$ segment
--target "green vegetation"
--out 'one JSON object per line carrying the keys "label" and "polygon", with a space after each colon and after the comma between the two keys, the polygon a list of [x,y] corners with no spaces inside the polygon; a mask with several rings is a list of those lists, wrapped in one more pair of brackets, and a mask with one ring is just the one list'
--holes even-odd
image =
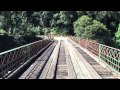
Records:
{"label": "green vegetation", "polygon": [[0,35],[4,35],[8,33],[4,30],[2,29],[1,29],[0,30]]}
{"label": "green vegetation", "polygon": [[86,34],[91,34],[89,33],[90,29],[88,28],[91,24],[92,26],[92,19],[87,16],[83,16],[85,15],[81,16],[75,23],[74,21],[74,32],[77,36],[78,37],[84,38],[88,38],[90,37]]}
{"label": "green vegetation", "polygon": [[116,39],[116,43],[119,47],[120,45],[120,23],[118,29],[118,30],[115,34]]}
{"label": "green vegetation", "polygon": [[78,38],[79,37],[87,39],[92,39],[96,40],[101,43],[107,44],[111,44],[107,42],[111,41],[110,40],[110,32],[111,31],[107,30],[106,26],[102,23],[96,20],[92,20],[92,18],[90,18],[87,16],[84,15],[82,16],[75,22],[74,23],[74,31]]}
{"label": "green vegetation", "polygon": [[[34,38],[36,38],[36,35],[41,35],[49,33],[63,35],[73,35],[82,38],[88,39],[92,39],[104,44],[115,47],[119,47],[120,45],[120,24],[119,26],[120,20],[120,11],[0,11],[0,32],[1,38],[4,34],[6,37],[10,37],[12,34],[14,37],[11,42],[15,43],[17,43],[13,45],[19,46],[24,44],[29,43],[35,40],[39,40],[37,39],[33,39],[31,40],[25,39],[22,37],[28,37],[29,39]],[[0,42],[0,49],[2,48],[3,44],[3,42]],[[6,41],[4,40],[4,42],[8,42]]]}

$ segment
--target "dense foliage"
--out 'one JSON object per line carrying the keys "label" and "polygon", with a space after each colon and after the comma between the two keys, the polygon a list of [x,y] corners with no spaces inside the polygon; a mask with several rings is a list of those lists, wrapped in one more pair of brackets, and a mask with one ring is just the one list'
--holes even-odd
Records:
{"label": "dense foliage", "polygon": [[116,39],[116,43],[119,47],[120,45],[120,23],[118,29],[118,30],[115,34]]}
{"label": "dense foliage", "polygon": [[103,43],[109,45],[110,45],[109,41],[110,43],[110,32],[111,31],[107,30],[106,26],[102,23],[96,20],[93,20],[87,16],[84,15],[80,17],[74,24],[74,32],[76,33],[77,37],[79,37],[87,39],[92,39],[96,40],[101,43]]}
{"label": "dense foliage", "polygon": [[[24,42],[23,38],[16,37],[20,35],[22,37],[27,36],[25,35],[35,37],[36,34],[43,34],[41,35],[48,33],[64,35],[73,35],[77,36],[81,38],[92,39],[96,40],[101,43],[103,43],[107,45],[115,47],[120,46],[120,24],[119,26],[120,20],[120,11],[0,11],[0,34],[3,35],[7,35],[9,36],[14,35],[16,40],[15,39],[15,43],[17,41],[24,44]],[[1,45],[1,41],[0,43]]]}

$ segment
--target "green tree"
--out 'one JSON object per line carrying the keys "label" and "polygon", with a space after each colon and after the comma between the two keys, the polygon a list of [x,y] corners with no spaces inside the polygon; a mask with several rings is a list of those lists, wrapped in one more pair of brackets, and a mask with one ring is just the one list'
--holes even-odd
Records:
{"label": "green tree", "polygon": [[74,22],[74,33],[75,33],[77,37],[81,37],[85,38],[86,36],[82,34],[85,33],[86,33],[86,28],[87,26],[92,24],[92,19],[85,15],[84,15],[82,16],[78,19],[78,20]]}
{"label": "green tree", "polygon": [[84,15],[80,17],[74,24],[74,32],[75,32],[77,37],[79,37],[87,39],[92,39],[104,44],[110,45],[110,41],[111,43],[110,38],[110,32],[103,23],[100,22],[96,20],[93,20],[87,16]]}
{"label": "green tree", "polygon": [[[90,36],[88,37],[94,40],[97,40],[99,42],[107,45],[111,45],[110,36],[110,32],[103,23],[100,22],[96,20],[93,20],[93,24],[85,28],[89,29],[86,31],[89,31],[87,35]],[[89,27],[91,28],[88,28]]]}
{"label": "green tree", "polygon": [[73,35],[74,34],[73,29],[73,23],[77,18],[77,13],[74,11],[60,11],[58,12],[53,14],[53,17],[51,21],[51,28],[55,28],[54,27],[56,28],[57,27],[59,31],[58,32],[62,34],[68,34]]}
{"label": "green tree", "polygon": [[116,40],[117,45],[120,46],[120,25],[119,23],[118,30],[115,34]]}

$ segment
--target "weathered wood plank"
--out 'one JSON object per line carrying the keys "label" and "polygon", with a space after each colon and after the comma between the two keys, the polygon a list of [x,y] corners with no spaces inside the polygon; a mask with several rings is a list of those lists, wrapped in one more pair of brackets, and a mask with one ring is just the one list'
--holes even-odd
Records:
{"label": "weathered wood plank", "polygon": [[65,49],[65,53],[66,61],[68,69],[68,78],[71,79],[76,79],[77,77],[72,63],[69,52],[68,53],[67,45],[66,47],[65,43],[64,41]]}
{"label": "weathered wood plank", "polygon": [[81,69],[76,61],[76,59],[73,53],[73,49],[72,51],[70,44],[66,39],[65,41],[66,45],[70,54],[71,59],[76,73],[77,79],[85,79],[85,78]]}
{"label": "weathered wood plank", "polygon": [[[77,53],[77,57],[78,55],[80,59],[81,57],[82,62],[83,62],[87,69],[88,71],[89,69],[89,71],[93,77],[93,78],[98,79],[102,79],[102,78],[94,69],[85,59],[77,50],[75,47],[73,47],[75,52]],[[70,41],[73,43],[74,43],[72,40]]]}
{"label": "weathered wood plank", "polygon": [[[53,51],[53,52],[50,57],[43,70],[39,78],[40,79],[46,79],[47,75],[49,71],[49,69],[53,60],[57,58],[56,57],[55,54],[58,53],[59,49],[58,51],[60,45],[60,41],[59,40],[56,46]],[[52,74],[51,76],[53,76]]]}
{"label": "weathered wood plank", "polygon": [[77,61],[79,65],[82,69],[84,75],[86,79],[93,79],[92,75],[91,74],[87,69],[82,62],[78,60],[79,61]]}
{"label": "weathered wood plank", "polygon": [[55,79],[68,79],[68,69],[65,55],[65,49],[64,40],[61,41],[61,42],[59,55],[56,69]]}
{"label": "weathered wood plank", "polygon": [[41,56],[26,70],[19,78],[20,79],[30,79],[32,77],[33,78],[34,76],[34,80],[44,65],[48,58],[55,46],[56,46],[57,42],[54,42]]}
{"label": "weathered wood plank", "polygon": [[85,78],[88,79],[93,79],[92,75],[90,73],[87,69],[87,67],[85,67],[84,63],[83,63],[81,58],[78,56],[77,51],[74,50],[74,47],[71,46],[72,50],[73,48],[73,53],[79,66],[81,69]]}
{"label": "weathered wood plank", "polygon": [[59,41],[55,51],[53,54],[54,54],[54,57],[52,62],[49,68],[49,71],[48,71],[46,79],[53,79],[55,74],[56,67],[59,53],[60,46],[60,42],[62,41]]}

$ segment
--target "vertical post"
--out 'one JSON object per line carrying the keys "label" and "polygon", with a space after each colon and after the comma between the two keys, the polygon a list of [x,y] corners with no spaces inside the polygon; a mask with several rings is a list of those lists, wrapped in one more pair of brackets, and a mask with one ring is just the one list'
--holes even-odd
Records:
{"label": "vertical post", "polygon": [[76,37],[76,44],[77,42],[77,38],[79,37]]}
{"label": "vertical post", "polygon": [[44,31],[44,40],[45,38],[45,29]]}
{"label": "vertical post", "polygon": [[42,48],[44,48],[45,42],[45,40],[43,40],[42,43]]}
{"label": "vertical post", "polygon": [[87,49],[87,38],[85,44],[85,49]]}
{"label": "vertical post", "polygon": [[40,51],[42,48],[42,41],[40,41]]}
{"label": "vertical post", "polygon": [[99,61],[101,58],[100,59],[101,52],[101,44],[99,44]]}
{"label": "vertical post", "polygon": [[81,47],[81,38],[79,38],[79,44]]}
{"label": "vertical post", "polygon": [[31,56],[30,49],[30,45],[27,46],[28,52],[28,59],[30,59],[30,54]]}

